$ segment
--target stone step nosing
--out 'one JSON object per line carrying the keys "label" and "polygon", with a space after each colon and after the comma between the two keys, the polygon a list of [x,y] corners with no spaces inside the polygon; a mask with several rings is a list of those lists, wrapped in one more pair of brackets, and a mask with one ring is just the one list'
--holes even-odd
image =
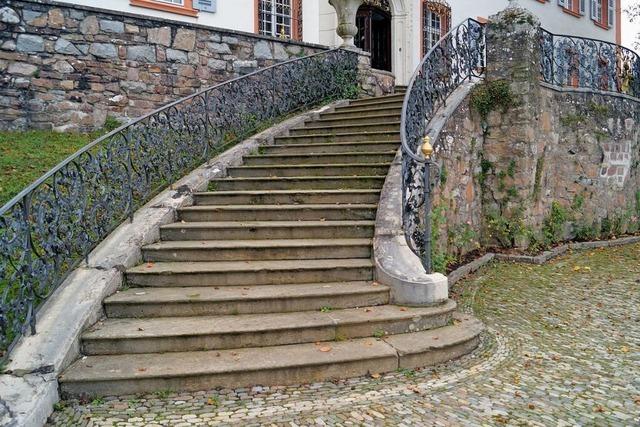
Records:
{"label": "stone step nosing", "polygon": [[377,162],[375,163],[347,163],[325,164],[317,164],[285,165],[284,164],[278,165],[251,165],[235,166],[227,168],[228,171],[235,170],[250,170],[267,169],[271,170],[286,169],[314,169],[335,168],[368,167],[372,168],[379,167],[389,167],[392,162]]}

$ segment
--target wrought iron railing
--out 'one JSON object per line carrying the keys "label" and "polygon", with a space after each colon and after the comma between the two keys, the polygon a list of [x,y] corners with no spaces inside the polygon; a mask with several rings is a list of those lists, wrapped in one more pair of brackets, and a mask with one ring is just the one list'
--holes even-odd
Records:
{"label": "wrought iron railing", "polygon": [[[427,273],[431,273],[431,246],[430,195],[432,187],[431,170],[431,158],[421,154],[422,139],[427,132],[427,126],[434,114],[446,101],[456,88],[469,79],[483,75],[485,62],[485,30],[482,24],[472,19],[468,19],[451,30],[429,51],[417,68],[409,84],[402,109],[401,124],[402,158],[402,197],[403,227],[406,240],[412,251],[419,256]],[[438,152],[437,142],[434,148]]]}
{"label": "wrought iron railing", "polygon": [[284,62],[220,84],[186,97],[148,114],[94,141],[58,165],[0,208],[0,362],[29,325],[35,333],[35,312],[42,303],[101,240],[159,191],[231,144],[251,135],[260,127],[278,120],[294,112],[352,93],[357,84],[357,53],[336,49]]}
{"label": "wrought iron railing", "polygon": [[594,39],[563,35],[555,35],[541,28],[540,35],[541,65],[541,73],[543,81],[554,85],[566,87],[576,87],[621,93],[640,98],[640,57],[634,51],[616,44]]}

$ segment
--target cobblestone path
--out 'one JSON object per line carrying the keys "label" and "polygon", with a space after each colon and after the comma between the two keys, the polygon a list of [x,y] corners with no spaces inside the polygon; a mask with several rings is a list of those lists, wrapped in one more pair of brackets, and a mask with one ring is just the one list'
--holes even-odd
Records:
{"label": "cobblestone path", "polygon": [[73,426],[227,425],[380,425],[417,426],[438,425],[631,426],[640,426],[640,245],[572,253],[544,266],[496,263],[484,269],[477,275],[459,283],[453,290],[460,305],[466,310],[473,310],[489,326],[479,349],[472,354],[456,361],[423,371],[406,371],[336,382],[287,387],[256,387],[252,389],[218,390],[194,393],[161,392],[152,395],[97,398],[91,402],[66,401],[58,404],[49,424]]}

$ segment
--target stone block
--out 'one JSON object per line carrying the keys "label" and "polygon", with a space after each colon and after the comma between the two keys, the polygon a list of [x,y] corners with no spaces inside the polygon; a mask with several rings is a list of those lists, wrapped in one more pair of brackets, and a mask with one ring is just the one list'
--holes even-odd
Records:
{"label": "stone block", "polygon": [[256,59],[273,59],[273,55],[271,49],[271,47],[269,43],[265,41],[258,41],[254,46],[253,52]]}
{"label": "stone block", "polygon": [[181,28],[177,30],[173,45],[174,49],[179,49],[189,51],[193,50],[195,46],[196,36],[195,31],[187,29]]}
{"label": "stone block", "polygon": [[227,62],[223,60],[215,59],[208,59],[207,66],[212,69],[217,70],[225,70],[226,68]]}
{"label": "stone block", "polygon": [[166,58],[167,60],[172,62],[187,63],[188,61],[187,55],[186,52],[180,50],[172,49],[167,49],[166,52]]}
{"label": "stone block", "polygon": [[51,9],[48,13],[48,23],[49,27],[54,28],[64,28],[65,24],[65,18],[63,13],[61,9]]}
{"label": "stone block", "polygon": [[139,34],[140,33],[140,29],[139,26],[131,24],[126,24],[124,25],[125,33],[135,34]]}
{"label": "stone block", "polygon": [[130,60],[142,62],[156,62],[156,52],[154,46],[144,45],[140,45],[138,46],[131,46],[127,47],[127,54],[126,59]]}
{"label": "stone block", "polygon": [[99,21],[99,26],[102,31],[109,33],[123,33],[124,31],[124,23],[119,21],[115,21],[103,19]]}
{"label": "stone block", "polygon": [[5,7],[0,8],[0,22],[12,25],[19,24],[20,22],[20,18],[17,12],[13,9],[9,7],[5,6]]}
{"label": "stone block", "polygon": [[28,63],[20,62],[14,62],[9,65],[7,70],[8,74],[14,74],[28,76],[35,74],[38,69],[38,67],[34,65]]}
{"label": "stone block", "polygon": [[147,31],[147,39],[149,43],[158,44],[168,47],[171,46],[171,27],[159,27],[157,28],[149,28]]}
{"label": "stone block", "polygon": [[60,73],[66,74],[74,72],[75,70],[67,61],[61,60],[62,61],[57,61],[52,67],[54,70]]}
{"label": "stone block", "polygon": [[16,49],[16,44],[14,40],[6,40],[0,47],[0,49],[10,51],[15,51]]}
{"label": "stone block", "polygon": [[47,25],[48,18],[47,15],[40,12],[27,9],[23,10],[23,18],[25,22],[29,25],[37,27],[43,27]]}
{"label": "stone block", "polygon": [[213,43],[207,43],[207,46],[209,50],[215,53],[224,54],[231,54],[231,50],[227,44],[215,43],[211,42]]}
{"label": "stone block", "polygon": [[97,17],[93,15],[87,17],[81,22],[79,27],[82,34],[89,35],[96,35],[99,31],[99,25]]}
{"label": "stone block", "polygon": [[273,53],[274,59],[282,61],[289,59],[289,55],[287,51],[285,49],[282,44],[278,43],[274,43],[274,49]]}
{"label": "stone block", "polygon": [[81,53],[80,51],[74,44],[63,38],[57,38],[54,48],[57,53],[72,55],[80,55]]}
{"label": "stone block", "polygon": [[21,34],[17,36],[16,49],[19,52],[31,53],[38,52],[42,52],[44,49],[44,41],[42,37],[36,35],[26,34]]}
{"label": "stone block", "polygon": [[112,44],[106,43],[92,43],[89,49],[89,53],[95,56],[95,57],[104,59],[117,58],[118,56],[118,52],[116,46]]}

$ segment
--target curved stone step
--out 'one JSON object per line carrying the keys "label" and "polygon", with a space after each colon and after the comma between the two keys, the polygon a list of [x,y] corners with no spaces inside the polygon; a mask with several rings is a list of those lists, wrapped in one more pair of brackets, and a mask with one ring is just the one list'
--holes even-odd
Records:
{"label": "curved stone step", "polygon": [[143,259],[147,262],[198,262],[221,261],[258,260],[291,260],[357,258],[369,258],[372,254],[372,239],[289,239],[279,240],[272,239],[268,240],[213,240],[191,241],[172,241],[155,243],[142,248]]}
{"label": "curved stone step", "polygon": [[327,189],[325,190],[272,190],[252,191],[248,190],[234,191],[219,191],[194,193],[194,204],[199,206],[210,205],[256,205],[297,204],[373,204],[379,201],[380,189],[341,189],[335,190]]}
{"label": "curved stone step", "polygon": [[224,316],[170,317],[139,319],[108,319],[93,326],[82,338],[83,353],[87,355],[145,353],[212,350],[258,347],[358,338],[377,335],[381,336],[420,331],[442,327],[449,323],[456,305],[451,299],[439,306],[418,308],[389,305],[343,309],[327,312],[317,311],[253,314]]}
{"label": "curved stone step", "polygon": [[216,221],[255,221],[318,220],[375,220],[377,205],[373,204],[306,204],[304,205],[260,205],[192,206],[179,209],[177,213],[180,220],[191,222]]}
{"label": "curved stone step", "polygon": [[367,153],[376,151],[397,150],[400,146],[400,141],[372,141],[350,142],[313,143],[285,144],[279,144],[264,146],[264,152],[268,154],[332,154],[352,152],[363,152]]}
{"label": "curved stone step", "polygon": [[319,127],[336,126],[347,124],[361,125],[370,124],[388,123],[399,122],[401,118],[401,109],[397,108],[389,110],[382,110],[384,113],[377,113],[374,111],[367,111],[366,113],[354,114],[343,116],[331,117],[327,118],[323,116],[318,120],[307,122],[308,126]]}
{"label": "curved stone step", "polygon": [[392,162],[396,154],[396,150],[390,150],[378,152],[368,152],[336,153],[308,154],[304,155],[298,154],[274,154],[252,155],[244,156],[244,164],[248,166],[269,165],[284,165],[282,164],[295,165],[320,164],[324,165],[382,163],[387,165]]}
{"label": "curved stone step", "polygon": [[211,180],[209,189],[213,191],[220,190],[287,190],[298,189],[302,190],[343,189],[381,189],[386,178],[385,174],[380,176],[335,176],[325,177],[321,176],[315,177],[281,177],[277,178],[265,177],[241,178],[230,178]]}
{"label": "curved stone step", "polygon": [[400,135],[399,130],[387,131],[355,132],[331,133],[318,133],[303,135],[279,136],[274,138],[276,144],[297,144],[320,143],[347,142],[387,141],[399,141]]}
{"label": "curved stone step", "polygon": [[330,221],[227,221],[205,222],[179,222],[163,226],[159,229],[162,241],[199,240],[245,240],[278,239],[314,239],[323,238],[328,239],[337,236],[344,238],[373,238],[375,221]]}
{"label": "curved stone step", "polygon": [[325,124],[317,122],[307,122],[304,127],[296,128],[290,130],[288,135],[295,136],[301,135],[334,134],[341,134],[358,132],[359,133],[367,134],[375,132],[395,132],[399,135],[400,127],[400,121],[396,119],[395,121],[381,120],[375,123],[365,123],[363,124],[355,123],[351,120],[345,124]]}
{"label": "curved stone step", "polygon": [[400,103],[401,106],[404,99],[405,94],[393,94],[379,97],[365,98],[354,100],[350,100],[348,106],[342,106],[335,109],[344,109],[352,107],[359,107],[372,105],[379,106],[391,104],[395,104]]}
{"label": "curved stone step", "polygon": [[292,260],[260,261],[210,262],[177,262],[144,264],[127,270],[127,284],[139,286],[169,287],[176,286],[188,287],[195,286],[231,286],[289,284],[327,282],[373,280],[373,262],[369,259],[332,259],[328,260],[307,260],[303,262]]}
{"label": "curved stone step", "polygon": [[319,283],[288,285],[272,285],[237,287],[186,287],[164,288],[133,288],[119,292],[105,299],[105,310],[109,318],[177,317],[190,316],[247,314],[289,312],[319,310],[323,307],[330,307],[337,309],[387,304],[389,300],[389,287],[369,282],[339,282],[337,283]]}
{"label": "curved stone step", "polygon": [[97,396],[145,393],[161,390],[194,391],[216,388],[234,388],[261,385],[267,386],[308,383],[394,371],[400,368],[416,367],[412,362],[418,361],[421,366],[429,366],[461,356],[476,347],[482,326],[476,319],[467,316],[457,316],[460,320],[454,325],[428,331],[390,336],[384,339],[362,338],[349,340],[213,351],[117,355],[111,356],[88,356],[77,361],[59,377],[63,397],[82,396]]}
{"label": "curved stone step", "polygon": [[327,176],[378,176],[387,174],[391,163],[365,163],[361,164],[330,164],[278,165],[258,165],[230,167],[226,169],[229,177],[274,177]]}
{"label": "curved stone step", "polygon": [[369,115],[401,115],[401,109],[402,105],[398,106],[392,105],[388,105],[379,107],[374,105],[370,106],[363,106],[365,107],[352,106],[344,108],[339,108],[334,111],[320,113],[320,119],[323,120],[343,119],[356,118]]}

